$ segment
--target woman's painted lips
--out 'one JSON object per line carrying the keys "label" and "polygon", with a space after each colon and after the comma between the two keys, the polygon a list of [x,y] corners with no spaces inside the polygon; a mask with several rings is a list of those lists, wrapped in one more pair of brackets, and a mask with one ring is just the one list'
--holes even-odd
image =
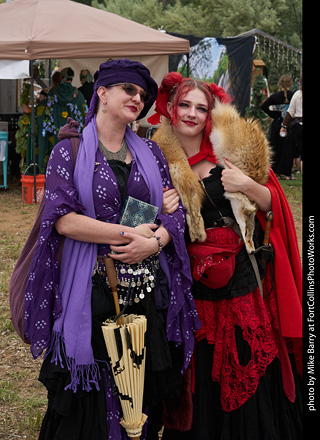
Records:
{"label": "woman's painted lips", "polygon": [[133,112],[137,112],[138,108],[134,106],[128,106],[129,109]]}
{"label": "woman's painted lips", "polygon": [[183,121],[186,125],[190,126],[194,126],[197,125],[195,122],[186,120],[184,121]]}

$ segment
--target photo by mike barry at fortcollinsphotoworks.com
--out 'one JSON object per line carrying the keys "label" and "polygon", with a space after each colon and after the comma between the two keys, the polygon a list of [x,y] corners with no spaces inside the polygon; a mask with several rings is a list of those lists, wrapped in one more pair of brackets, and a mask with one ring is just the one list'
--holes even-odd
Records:
{"label": "photo by mike barry at fortcollinsphotoworks.com", "polygon": [[305,386],[304,404],[305,408],[304,410],[307,418],[311,416],[311,412],[316,417],[317,407],[317,401],[316,396],[317,384],[316,371],[319,371],[316,367],[316,361],[317,357],[316,352],[317,328],[316,313],[316,300],[315,296],[316,286],[316,251],[315,240],[316,236],[315,227],[315,216],[311,215],[308,218],[307,229],[305,237],[305,301],[304,314],[305,318],[304,335],[305,376],[304,380]]}

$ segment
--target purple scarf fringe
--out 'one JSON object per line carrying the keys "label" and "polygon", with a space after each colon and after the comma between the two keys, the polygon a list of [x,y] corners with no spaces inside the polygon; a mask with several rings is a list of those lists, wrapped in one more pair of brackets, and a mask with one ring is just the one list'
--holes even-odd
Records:
{"label": "purple scarf fringe", "polygon": [[[51,344],[45,354],[44,358],[46,358],[50,352],[52,353],[51,362],[57,365],[59,364],[61,368],[67,367],[68,371],[70,372],[71,378],[70,384],[63,388],[66,390],[71,389],[75,393],[77,390],[79,385],[82,384],[82,389],[85,391],[92,391],[92,383],[98,391],[100,391],[99,382],[101,378],[99,367],[97,363],[95,362],[91,364],[83,365],[78,365],[74,359],[68,357],[65,350],[65,341],[61,334],[56,332],[52,332]],[[65,364],[64,366],[63,360],[65,360]]]}

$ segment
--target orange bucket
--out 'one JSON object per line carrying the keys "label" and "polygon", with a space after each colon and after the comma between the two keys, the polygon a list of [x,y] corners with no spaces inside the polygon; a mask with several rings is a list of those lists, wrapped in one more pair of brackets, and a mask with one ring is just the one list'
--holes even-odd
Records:
{"label": "orange bucket", "polygon": [[[20,180],[22,184],[22,201],[28,204],[34,203],[34,175],[22,175]],[[45,175],[39,173],[36,177],[36,198],[37,204],[39,204],[44,194]]]}

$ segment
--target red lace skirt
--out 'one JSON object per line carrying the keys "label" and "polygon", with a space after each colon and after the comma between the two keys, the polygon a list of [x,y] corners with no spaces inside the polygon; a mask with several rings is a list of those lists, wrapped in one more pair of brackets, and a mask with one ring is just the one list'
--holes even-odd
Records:
{"label": "red lace skirt", "polygon": [[[243,296],[218,301],[200,300],[195,301],[202,326],[200,330],[196,332],[196,342],[206,338],[209,344],[214,344],[212,364],[212,379],[221,385],[221,404],[224,411],[232,411],[239,408],[255,393],[260,379],[267,367],[278,354],[278,349],[274,340],[273,329],[279,329],[279,324],[275,294],[272,292],[263,300],[258,287],[255,291]],[[241,327],[243,339],[250,345],[251,357],[246,365],[240,365],[235,334],[236,327]],[[219,245],[233,241],[237,242],[239,237],[231,228],[216,228],[216,238]],[[264,280],[264,292],[270,292],[271,288],[270,278],[268,274]]]}

